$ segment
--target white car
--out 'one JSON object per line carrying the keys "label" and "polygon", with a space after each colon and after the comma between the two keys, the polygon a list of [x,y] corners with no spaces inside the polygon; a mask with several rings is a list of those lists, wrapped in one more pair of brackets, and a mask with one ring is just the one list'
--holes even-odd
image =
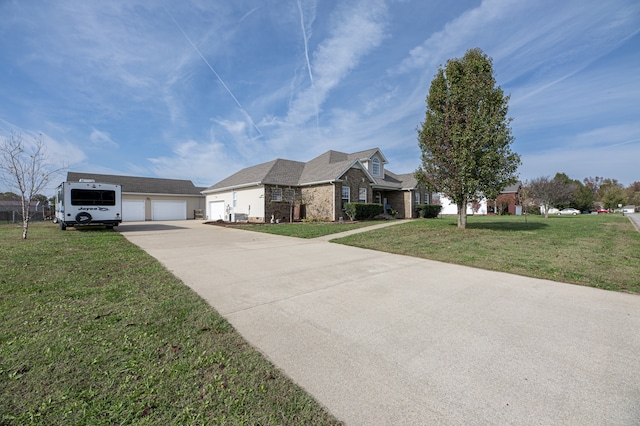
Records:
{"label": "white car", "polygon": [[580,214],[580,211],[576,209],[572,208],[567,208],[562,210],[557,213],[559,215],[575,215]]}

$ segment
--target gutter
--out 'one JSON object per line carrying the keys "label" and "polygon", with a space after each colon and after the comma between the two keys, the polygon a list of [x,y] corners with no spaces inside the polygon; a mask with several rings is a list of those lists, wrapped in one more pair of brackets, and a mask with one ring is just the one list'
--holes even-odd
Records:
{"label": "gutter", "polygon": [[260,182],[254,182],[245,184],[229,186],[227,187],[212,189],[201,191],[201,194],[210,194],[219,192],[223,192],[236,189],[262,185],[264,183],[259,181]]}

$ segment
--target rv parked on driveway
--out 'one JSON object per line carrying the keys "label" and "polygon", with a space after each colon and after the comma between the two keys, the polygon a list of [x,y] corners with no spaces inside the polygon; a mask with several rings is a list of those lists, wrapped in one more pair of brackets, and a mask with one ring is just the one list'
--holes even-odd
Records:
{"label": "rv parked on driveway", "polygon": [[98,183],[92,180],[82,180],[78,182],[64,182],[57,188],[55,204],[55,221],[59,223],[61,230],[79,225],[102,225],[112,228],[119,225],[122,221],[122,193],[120,184]]}

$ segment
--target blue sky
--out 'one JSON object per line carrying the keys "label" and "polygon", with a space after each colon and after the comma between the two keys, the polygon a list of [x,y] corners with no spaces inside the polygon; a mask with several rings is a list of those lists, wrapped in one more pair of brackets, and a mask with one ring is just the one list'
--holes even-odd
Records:
{"label": "blue sky", "polygon": [[75,171],[186,179],[207,187],[242,168],[277,158],[306,161],[330,149],[352,152],[379,146],[389,161],[389,169],[400,174],[414,171],[420,159],[415,130],[424,119],[426,94],[439,65],[477,46],[493,58],[496,81],[510,97],[514,150],[522,156],[521,180],[563,172],[576,180],[593,175],[615,178],[626,185],[640,179],[640,3],[636,0],[485,0],[448,2],[423,0],[287,0],[79,1],[0,0],[0,132],[18,131],[28,140],[41,134],[53,163]]}

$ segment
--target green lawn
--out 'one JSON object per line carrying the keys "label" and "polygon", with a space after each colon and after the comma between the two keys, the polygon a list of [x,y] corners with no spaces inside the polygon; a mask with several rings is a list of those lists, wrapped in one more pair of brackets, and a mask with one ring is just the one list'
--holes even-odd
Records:
{"label": "green lawn", "polygon": [[341,238],[332,241],[343,244],[504,272],[614,290],[640,293],[640,235],[625,217],[610,215],[553,216],[548,219],[538,216],[470,216],[466,230],[457,230],[455,217],[416,220],[407,223]]}
{"label": "green lawn", "polygon": [[244,229],[286,236],[292,236],[300,238],[316,238],[322,236],[338,233],[369,226],[384,223],[384,221],[365,221],[361,222],[330,223],[322,222],[294,223],[242,225],[240,229]]}
{"label": "green lawn", "polygon": [[33,223],[30,227],[29,240],[21,240],[21,228],[13,225],[0,225],[0,425],[69,425],[73,424],[102,425],[125,424],[149,425],[274,424],[338,424],[317,403],[246,343],[222,317],[156,261],[116,232],[99,229],[61,232],[54,225]]}

